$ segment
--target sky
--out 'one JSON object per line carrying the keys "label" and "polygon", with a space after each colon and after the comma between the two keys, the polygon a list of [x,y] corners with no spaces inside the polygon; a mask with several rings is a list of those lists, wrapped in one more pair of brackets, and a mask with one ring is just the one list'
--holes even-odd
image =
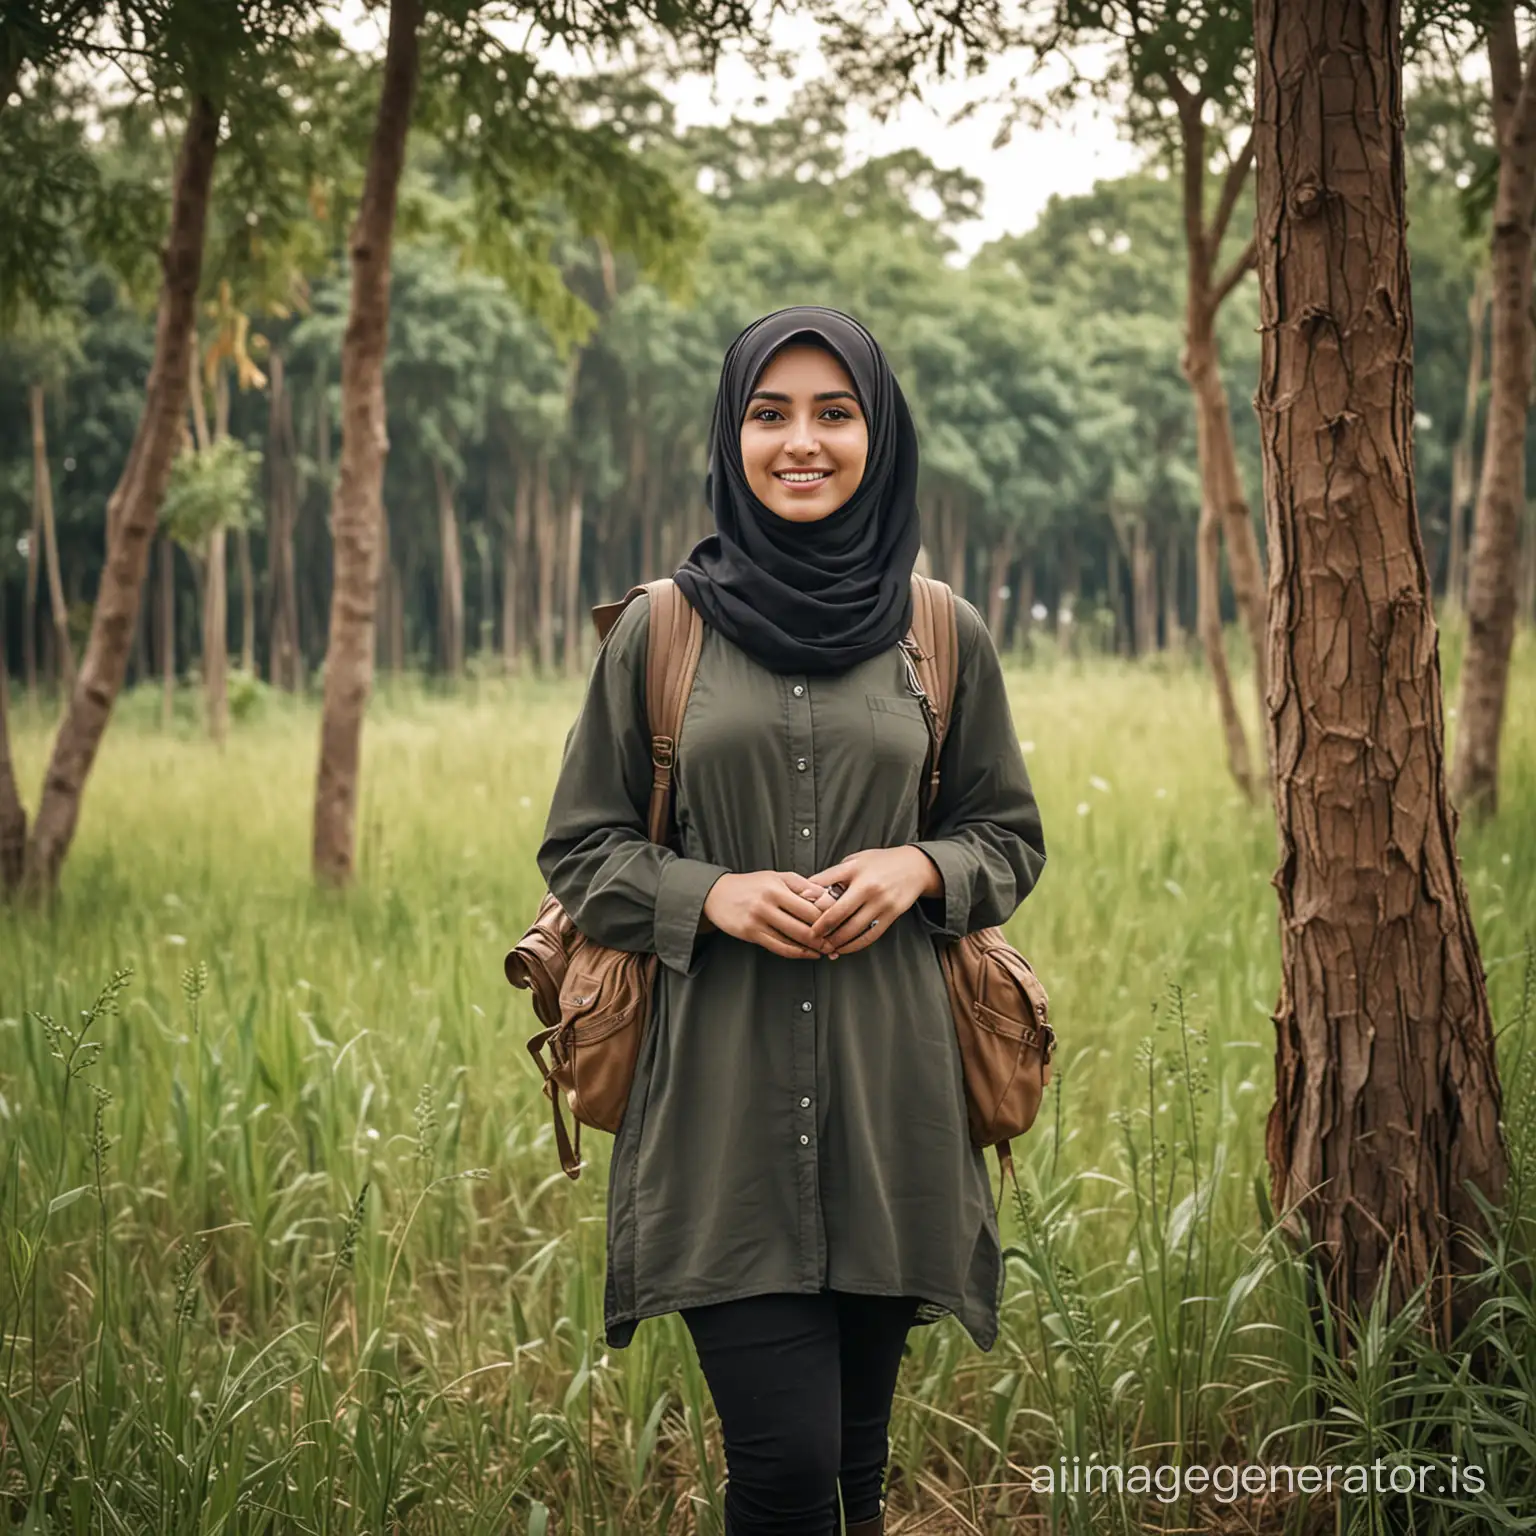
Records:
{"label": "sky", "polygon": [[[990,92],[1024,70],[1025,58],[1001,55],[987,73],[974,79],[949,81],[924,91],[924,100],[910,102],[885,124],[876,123],[866,112],[850,112],[847,144],[854,162],[909,147],[921,147],[940,168],[962,167],[985,185],[984,216],[954,231],[963,257],[1000,235],[1025,233],[1035,222],[1051,195],[1087,192],[1096,180],[1124,175],[1140,162],[1141,153],[1122,138],[1109,112],[1086,104],[1061,121],[1037,130],[1018,123],[1007,146],[993,150],[992,142],[1003,115],[999,108],[980,111],[960,124],[947,121],[967,102]],[[713,79],[692,79],[671,90],[680,127],[727,120],[732,116],[768,119],[783,111],[800,85],[824,72],[814,29],[806,19],[779,15],[773,30],[774,43],[797,52],[805,61],[792,80],[762,80],[735,58],[726,58]],[[1080,55],[1079,68],[1092,73],[1093,58]],[[768,98],[764,107],[754,105],[760,95]],[[1041,97],[1050,80],[1041,83]]]}
{"label": "sky", "polygon": [[[954,231],[962,260],[999,235],[1025,233],[1035,222],[1051,195],[1087,192],[1096,180],[1124,175],[1138,163],[1141,155],[1121,137],[1110,114],[1087,105],[1049,127],[1034,130],[1019,123],[1008,146],[991,148],[1002,113],[996,109],[980,111],[962,124],[947,121],[967,102],[1024,73],[1025,59],[1001,54],[989,72],[972,80],[948,82],[925,90],[923,100],[910,102],[884,125],[857,110],[849,112],[848,151],[854,162],[909,147],[921,147],[940,168],[962,167],[984,183],[983,216]],[[732,116],[767,119],[780,114],[803,83],[825,72],[814,27],[807,18],[780,13],[771,28],[773,43],[804,60],[792,79],[762,79],[737,57],[727,56],[713,77],[695,77],[668,88],[681,127],[729,120]],[[358,0],[342,0],[343,29],[359,47],[382,46],[380,13],[366,14]],[[546,66],[559,72],[579,67],[562,48],[543,56]],[[1085,52],[1075,60],[1082,72],[1094,74],[1094,59]],[[509,43],[521,41],[509,28],[505,35]]]}

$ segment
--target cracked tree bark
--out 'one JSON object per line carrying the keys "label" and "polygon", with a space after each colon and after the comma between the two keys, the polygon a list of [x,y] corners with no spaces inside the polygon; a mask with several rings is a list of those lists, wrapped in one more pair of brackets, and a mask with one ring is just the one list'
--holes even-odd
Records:
{"label": "cracked tree bark", "polygon": [[1475,1298],[1449,1282],[1477,1268],[1467,1233],[1483,1226],[1470,1186],[1497,1202],[1508,1175],[1500,1128],[1501,1099],[1482,964],[1455,849],[1456,819],[1447,794],[1440,659],[1413,482],[1412,316],[1405,228],[1400,14],[1396,0],[1336,0],[1325,7],[1255,0],[1259,259],[1262,357],[1258,395],[1270,556],[1267,720],[1276,794],[1282,986],[1276,1012],[1276,1093],[1266,1132],[1274,1206],[1319,1243],[1329,1302],[1342,1319],[1369,1304],[1390,1258],[1392,1310],[1428,1280],[1428,1320],[1444,1348]]}

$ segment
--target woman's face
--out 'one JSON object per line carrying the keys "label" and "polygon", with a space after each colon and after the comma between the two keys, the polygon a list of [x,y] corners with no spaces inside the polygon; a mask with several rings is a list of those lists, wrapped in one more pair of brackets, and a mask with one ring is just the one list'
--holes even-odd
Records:
{"label": "woman's face", "polygon": [[813,522],[844,506],[861,482],[868,452],[868,427],[849,375],[835,356],[814,344],[795,344],[781,349],[765,367],[751,395],[741,427],[740,446],[747,481],[754,494],[779,517],[796,522]]}

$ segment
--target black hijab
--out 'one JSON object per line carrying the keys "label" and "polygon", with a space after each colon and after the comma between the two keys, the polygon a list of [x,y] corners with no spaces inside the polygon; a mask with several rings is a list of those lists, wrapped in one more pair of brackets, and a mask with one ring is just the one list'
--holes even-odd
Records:
{"label": "black hijab", "polygon": [[[840,672],[893,646],[904,636],[911,622],[911,579],[921,538],[915,498],[919,455],[915,429],[901,389],[876,340],[855,318],[834,309],[797,305],[758,319],[737,337],[725,356],[713,413],[705,491],[718,531],[700,541],[674,575],[684,595],[707,622],[768,669],[782,673]],[[786,344],[802,340],[821,345],[839,358],[849,374],[867,423],[869,442],[863,477],[848,502],[821,520],[799,524],[780,517],[758,499],[746,482],[739,437],[749,398],[769,360]]]}

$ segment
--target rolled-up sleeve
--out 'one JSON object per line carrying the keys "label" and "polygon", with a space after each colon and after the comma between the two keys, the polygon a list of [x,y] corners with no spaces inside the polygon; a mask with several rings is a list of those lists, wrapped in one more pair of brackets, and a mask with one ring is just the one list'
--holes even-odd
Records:
{"label": "rolled-up sleeve", "polygon": [[653,952],[670,968],[688,977],[698,972],[704,947],[698,931],[705,899],[725,867],[687,858],[649,840],[646,824],[653,778],[644,686],[649,599],[642,595],[625,609],[599,649],[581,708],[568,734],[537,860],[544,879],[579,931],[597,943],[632,952]]}
{"label": "rolled-up sleeve", "polygon": [[991,637],[974,606],[957,597],[957,625],[960,656],[951,723],[940,758],[940,783],[926,838],[915,843],[936,865],[945,882],[943,896],[920,898],[915,909],[931,935],[955,940],[969,932],[1005,923],[1036,884],[1047,858],[1040,817],[1012,717],[998,655]]}

